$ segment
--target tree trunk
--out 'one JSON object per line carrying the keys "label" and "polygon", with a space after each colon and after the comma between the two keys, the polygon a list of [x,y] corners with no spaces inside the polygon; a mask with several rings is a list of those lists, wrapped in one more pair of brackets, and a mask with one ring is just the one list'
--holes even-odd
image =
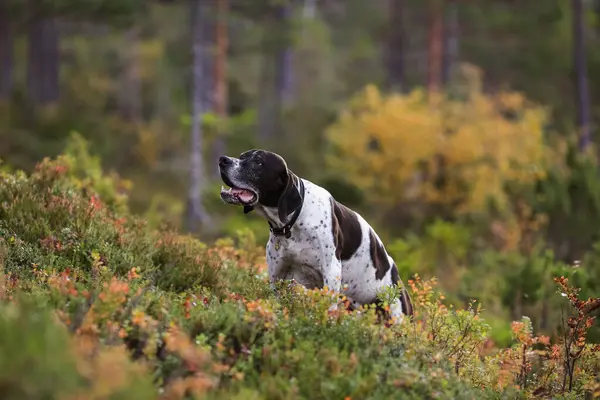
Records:
{"label": "tree trunk", "polygon": [[6,100],[10,97],[13,87],[13,58],[14,46],[12,33],[9,24],[8,5],[6,0],[2,0],[0,4],[0,100]]}
{"label": "tree trunk", "polygon": [[290,101],[293,97],[292,88],[292,79],[291,18],[293,7],[293,0],[287,4],[277,5],[269,16],[263,36],[263,45],[265,46],[263,54],[263,65],[261,74],[260,85],[259,114],[258,112],[260,137],[264,141],[274,138],[277,134],[281,134],[282,128],[281,122],[283,104]]}
{"label": "tree trunk", "polygon": [[214,111],[216,98],[215,79],[216,74],[215,69],[217,65],[215,61],[216,57],[216,34],[215,21],[217,0],[203,0],[204,4],[202,5],[204,9],[201,18],[201,42],[203,47],[202,58],[203,77],[202,84],[202,103],[204,112]]}
{"label": "tree trunk", "polygon": [[404,0],[390,0],[390,12],[388,45],[387,64],[387,69],[388,85],[391,90],[402,92],[406,90],[405,77],[405,37],[404,14]]}
{"label": "tree trunk", "polygon": [[520,287],[516,291],[514,300],[513,311],[512,309],[513,314],[512,319],[516,321],[521,319],[523,316],[523,295]]}
{"label": "tree trunk", "polygon": [[59,35],[55,18],[52,16],[41,15],[34,5],[32,9],[33,16],[29,22],[28,43],[28,57],[27,80],[28,93],[30,100],[36,104],[45,105],[55,102],[59,99],[59,65],[60,61],[59,48]]}
{"label": "tree trunk", "polygon": [[203,162],[203,136],[201,120],[204,111],[203,91],[204,87],[203,83],[206,78],[203,68],[205,63],[205,54],[206,50],[203,38],[203,26],[205,7],[202,0],[193,0],[191,4],[192,26],[192,46],[193,60],[192,83],[192,109],[191,144],[191,178],[188,199],[188,227],[192,232],[196,232],[200,226],[206,225],[209,221],[209,217],[202,203],[202,190],[204,186],[205,175]]}
{"label": "tree trunk", "polygon": [[584,150],[591,142],[590,113],[590,98],[587,77],[586,42],[585,41],[585,30],[583,14],[584,13],[582,0],[572,0],[573,28],[573,62],[575,77],[576,98],[577,110],[577,124],[580,134],[579,146],[580,150]]}
{"label": "tree trunk", "polygon": [[274,74],[274,55],[267,51],[263,54],[263,58],[259,82],[258,117],[258,122],[259,136],[262,142],[272,139],[275,136],[277,124],[276,122],[278,111],[275,101],[275,96],[274,83],[272,78]]}
{"label": "tree trunk", "polygon": [[278,6],[270,13],[266,17],[265,26],[262,36],[262,63],[261,72],[259,80],[258,121],[260,140],[267,141],[275,137],[279,130],[280,126],[280,122],[281,106],[279,97],[281,94],[279,84],[282,80],[281,75],[282,60],[281,51],[284,45],[284,41],[281,30],[282,28],[281,18],[284,14],[280,12],[282,7]]}
{"label": "tree trunk", "polygon": [[120,115],[127,120],[136,123],[142,121],[142,92],[140,74],[139,43],[139,29],[135,27],[130,29],[125,33],[124,40],[126,44],[125,54],[123,62],[123,68],[120,79],[118,102]]}
{"label": "tree trunk", "polygon": [[215,111],[218,116],[223,117],[227,116],[227,77],[226,73],[227,61],[228,33],[227,27],[228,7],[228,0],[217,0],[217,21],[215,25],[216,48],[215,65]]}
{"label": "tree trunk", "polygon": [[444,28],[443,60],[442,65],[442,83],[445,87],[449,82],[454,72],[459,56],[459,27],[458,6],[455,0],[448,3],[444,14],[446,21]]}
{"label": "tree trunk", "polygon": [[303,14],[303,18],[311,20],[315,18],[316,17],[317,7],[316,0],[304,0]]}
{"label": "tree trunk", "polygon": [[303,21],[301,34],[303,39],[301,40],[305,40],[309,32],[308,33],[309,24],[303,22],[312,21],[316,19],[318,10],[316,0],[303,0],[302,13],[302,17]]}
{"label": "tree trunk", "polygon": [[281,5],[278,10],[280,24],[282,32],[283,42],[278,52],[276,68],[277,76],[277,84],[278,100],[280,104],[288,105],[293,100],[293,73],[292,69],[293,53],[291,36],[292,32],[291,20],[293,9],[293,1],[289,1],[286,5]]}
{"label": "tree trunk", "polygon": [[443,0],[429,0],[429,21],[428,44],[428,75],[427,84],[429,95],[440,92],[441,87],[441,73],[443,53]]}
{"label": "tree trunk", "polygon": [[551,301],[547,298],[542,299],[542,306],[541,313],[539,321],[539,330],[542,331],[546,331],[549,327],[549,317],[550,313],[549,308],[549,301]]}
{"label": "tree trunk", "polygon": [[[216,12],[215,37],[214,41],[216,49],[214,60],[214,111],[219,118],[223,119],[227,117],[227,109],[228,105],[227,92],[228,87],[227,82],[227,59],[228,37],[228,25],[227,21],[229,8],[229,4],[228,0],[217,0]],[[212,148],[214,166],[211,170],[216,178],[219,175],[217,162],[218,158],[225,153],[225,143],[219,129]]]}

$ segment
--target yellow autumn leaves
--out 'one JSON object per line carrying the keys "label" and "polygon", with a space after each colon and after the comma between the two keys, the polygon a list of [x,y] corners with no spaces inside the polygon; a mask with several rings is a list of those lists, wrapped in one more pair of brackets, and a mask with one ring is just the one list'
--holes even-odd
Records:
{"label": "yellow autumn leaves", "polygon": [[490,95],[482,93],[478,85],[470,84],[462,98],[438,97],[434,103],[423,90],[417,89],[406,95],[396,94],[384,95],[373,86],[369,86],[354,98],[326,133],[332,147],[327,156],[328,165],[362,190],[370,203],[388,206],[409,200],[415,200],[452,206],[458,213],[483,211],[490,200],[494,200],[496,206],[502,208],[507,202],[506,183],[529,183],[543,176],[554,152],[544,143],[544,129],[548,119],[547,110],[529,102],[517,92],[506,92]]}

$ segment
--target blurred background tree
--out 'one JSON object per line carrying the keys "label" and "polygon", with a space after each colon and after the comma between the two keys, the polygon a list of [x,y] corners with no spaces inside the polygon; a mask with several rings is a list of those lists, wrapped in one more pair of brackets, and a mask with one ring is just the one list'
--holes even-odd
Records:
{"label": "blurred background tree", "polygon": [[92,0],[0,0],[0,155],[4,168],[31,170],[43,157],[63,152],[73,131],[80,133],[106,171],[112,171],[132,182],[128,206],[154,225],[168,224],[210,240],[249,225],[263,241],[268,233],[262,220],[220,203],[216,159],[223,153],[235,155],[251,147],[264,147],[281,153],[296,173],[326,187],[339,200],[361,211],[380,231],[404,274],[436,275],[458,303],[474,296],[485,301],[491,318],[508,329],[508,320],[526,312],[542,330],[553,331],[558,321],[550,303],[551,276],[559,272],[573,275],[589,294],[598,294],[597,269],[600,217],[600,188],[597,159],[597,123],[600,118],[600,0],[482,1],[440,0]]}

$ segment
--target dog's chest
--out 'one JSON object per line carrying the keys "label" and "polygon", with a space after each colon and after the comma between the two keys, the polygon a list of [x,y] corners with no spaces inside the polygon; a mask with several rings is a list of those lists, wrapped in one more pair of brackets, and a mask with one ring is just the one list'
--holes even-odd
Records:
{"label": "dog's chest", "polygon": [[307,197],[301,213],[296,223],[292,229],[292,234],[289,239],[282,236],[271,235],[270,243],[275,258],[288,260],[303,264],[310,264],[316,267],[322,265],[328,255],[334,253],[334,247],[331,224],[331,209],[329,205],[328,199],[321,196],[315,196],[314,189],[307,189]]}
{"label": "dog's chest", "polygon": [[270,257],[273,261],[278,262],[286,261],[288,263],[307,264],[318,268],[322,263],[326,255],[324,250],[327,245],[323,242],[318,234],[313,235],[311,231],[309,235],[301,234],[296,234],[289,238],[278,236],[273,236],[270,240],[269,246]]}
{"label": "dog's chest", "polygon": [[[267,247],[267,260],[273,277],[287,279],[294,279],[300,282],[307,280],[311,281],[316,279],[315,274],[320,275],[324,266],[330,262],[335,252],[335,246],[333,240],[331,221],[331,208],[327,192],[322,193],[315,185],[307,182],[305,201],[300,215],[293,228],[291,237],[287,238],[271,234]],[[304,278],[300,275],[310,275]]]}
{"label": "dog's chest", "polygon": [[323,286],[323,268],[327,261],[327,256],[322,250],[322,245],[318,239],[308,238],[298,235],[294,235],[288,239],[276,236],[272,237],[267,248],[267,260],[271,277],[275,279],[294,280],[299,283],[308,288],[318,288]]}

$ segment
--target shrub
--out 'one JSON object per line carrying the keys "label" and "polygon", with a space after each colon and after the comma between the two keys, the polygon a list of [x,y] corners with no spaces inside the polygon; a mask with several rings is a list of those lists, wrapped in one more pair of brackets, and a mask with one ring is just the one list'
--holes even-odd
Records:
{"label": "shrub", "polygon": [[[423,280],[417,275],[408,284],[416,309],[413,320],[390,326],[380,323],[372,306],[350,312],[343,307],[345,299],[340,297],[338,311],[328,311],[333,294],[327,290],[308,290],[288,282],[279,282],[277,296],[272,292],[265,271],[264,249],[258,245],[251,230],[240,231],[235,239],[221,239],[211,245],[170,231],[155,231],[119,207],[109,207],[92,185],[84,190],[58,160],[45,160],[32,175],[1,173],[0,185],[0,351],[9,357],[0,358],[0,388],[7,398],[160,398],[164,399],[295,398],[319,399],[332,398],[451,398],[455,399],[524,398],[543,390],[558,396],[579,396],[597,390],[597,348],[584,341],[591,319],[588,308],[599,300],[580,302],[565,280],[558,283],[577,312],[567,323],[566,338],[549,347],[546,341],[532,339],[530,325],[513,325],[516,343],[508,350],[494,348],[490,326],[484,321],[479,301],[470,301],[465,309],[454,307],[435,286],[436,280]],[[440,223],[431,228],[431,237],[452,247],[468,239],[453,240],[453,226]],[[530,352],[544,344],[544,356],[534,362]],[[445,249],[452,262],[463,255],[458,249]],[[559,386],[566,372],[573,377],[573,385]],[[562,357],[561,346],[574,356]],[[525,351],[526,359],[516,357]]]}
{"label": "shrub", "polygon": [[66,326],[58,322],[48,311],[34,306],[26,301],[0,304],[0,354],[0,388],[5,399],[41,399],[45,398],[86,399],[112,398],[117,399],[143,398],[148,399],[157,398],[157,393],[149,376],[141,364],[132,362],[124,348],[117,346],[106,346],[97,341],[92,341],[82,337],[71,337],[68,333]]}
{"label": "shrub", "polygon": [[472,67],[464,68],[464,72],[469,79],[468,89],[462,98],[442,97],[432,106],[422,88],[407,94],[382,94],[373,86],[368,86],[350,102],[326,133],[331,145],[327,158],[330,169],[337,171],[365,193],[369,203],[389,208],[399,203],[422,202],[442,208],[450,215],[473,214],[490,211],[490,203],[497,209],[506,209],[509,198],[507,184],[531,184],[544,175],[548,165],[554,162],[552,148],[546,145],[544,138],[548,117],[545,109],[528,101],[518,92],[502,92],[495,95],[484,94],[481,90],[479,72]]}

